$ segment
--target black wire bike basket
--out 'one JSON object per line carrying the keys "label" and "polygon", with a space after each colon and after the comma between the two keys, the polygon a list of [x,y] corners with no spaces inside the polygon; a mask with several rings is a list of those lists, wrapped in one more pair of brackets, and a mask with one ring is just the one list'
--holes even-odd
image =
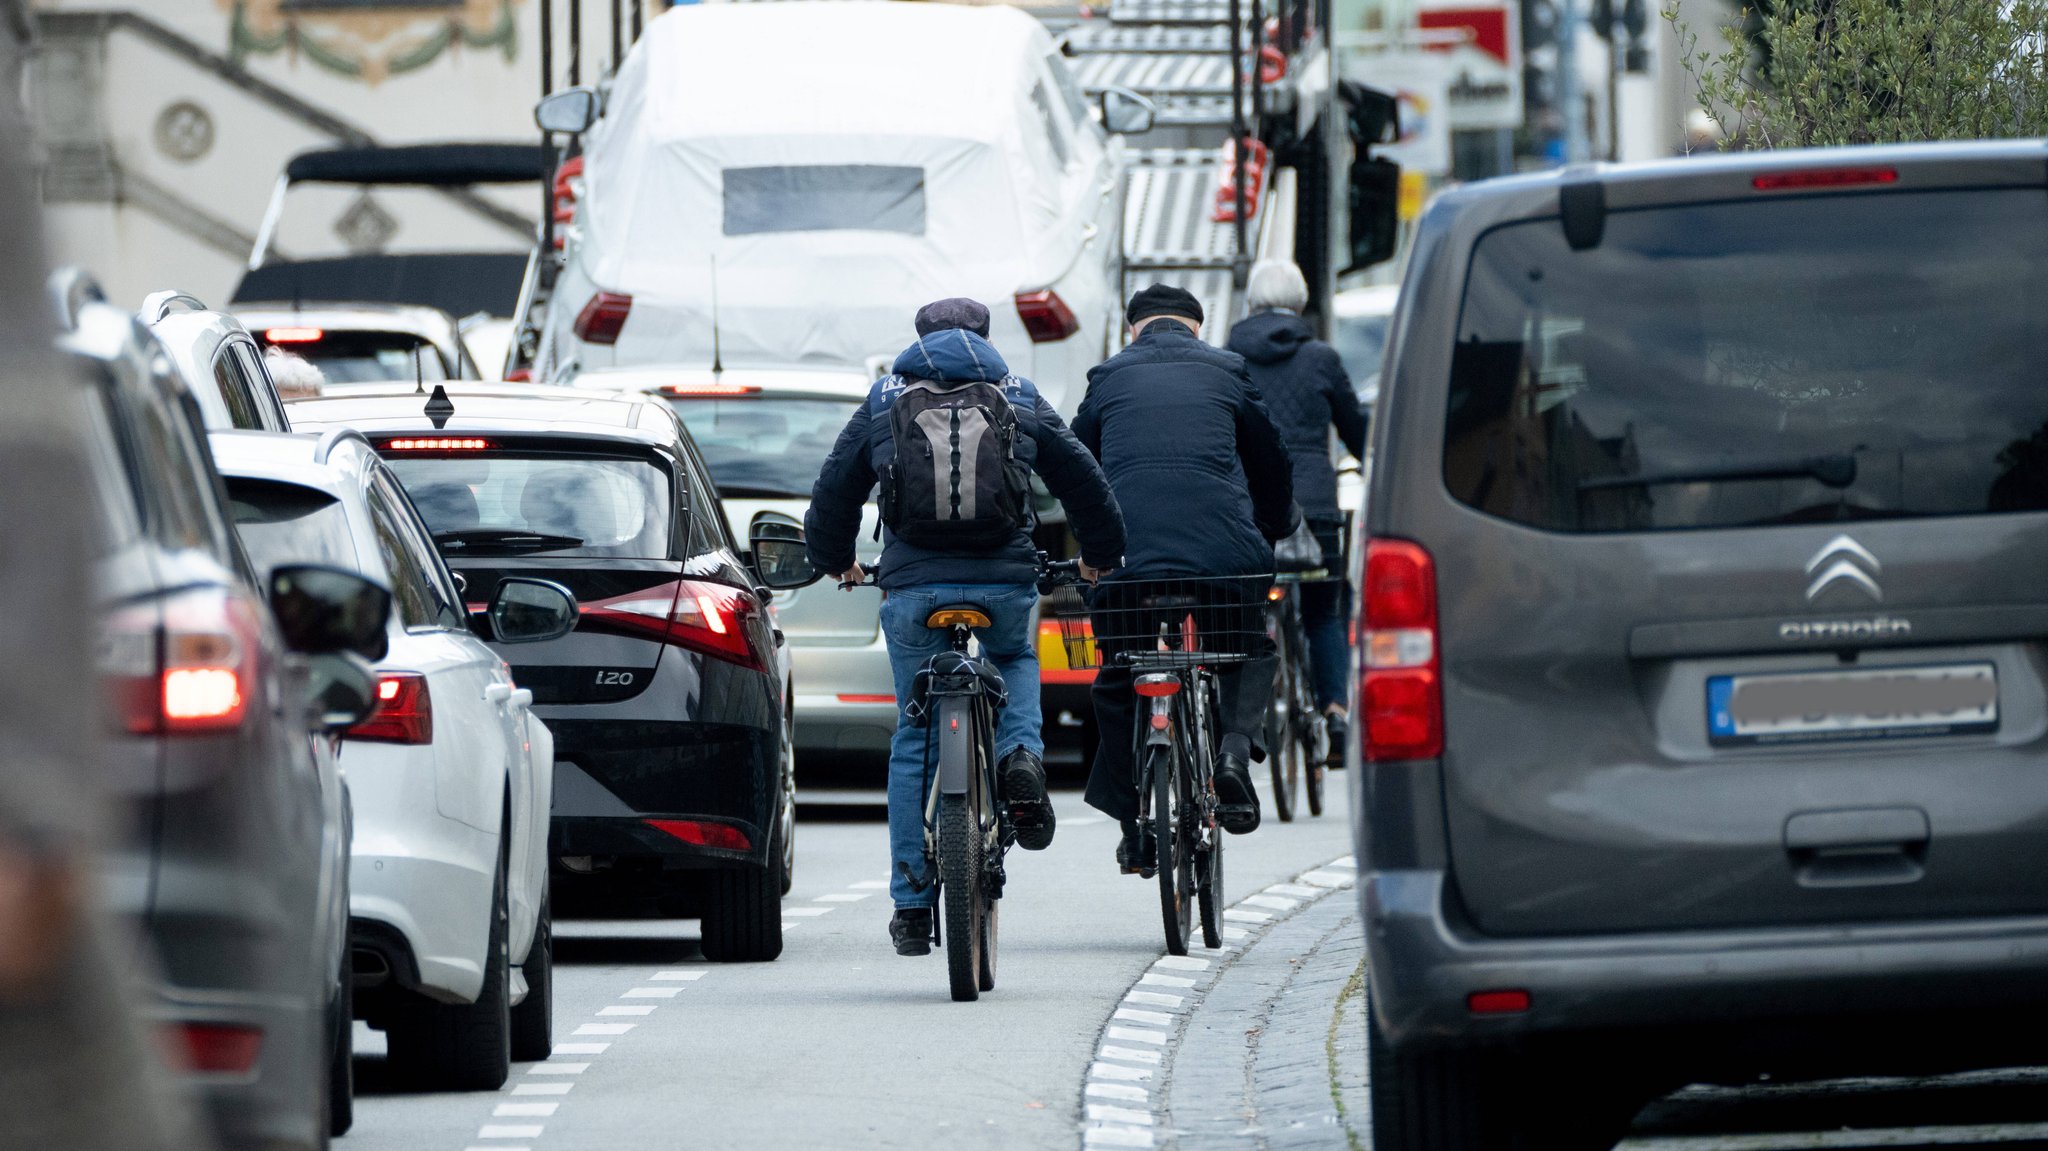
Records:
{"label": "black wire bike basket", "polygon": [[1275,579],[1270,573],[1250,576],[1210,576],[1131,580],[1106,580],[1075,598],[1063,597],[1050,602],[1060,628],[1069,667],[1076,670],[1098,668],[1108,663],[1159,668],[1210,666],[1244,661],[1262,653],[1267,640],[1267,591]]}

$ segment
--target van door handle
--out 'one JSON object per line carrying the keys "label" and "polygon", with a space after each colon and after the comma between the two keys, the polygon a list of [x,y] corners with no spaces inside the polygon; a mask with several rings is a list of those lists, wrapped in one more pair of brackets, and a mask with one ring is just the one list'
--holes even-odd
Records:
{"label": "van door handle", "polygon": [[508,684],[500,683],[491,683],[485,687],[483,694],[484,699],[488,702],[499,703],[505,702],[512,697],[514,689]]}
{"label": "van door handle", "polygon": [[1916,807],[1886,807],[1803,812],[1788,817],[1784,827],[1784,844],[1794,868],[1796,881],[1805,888],[1857,887],[1911,883],[1925,875],[1925,857],[1932,830],[1925,811]]}

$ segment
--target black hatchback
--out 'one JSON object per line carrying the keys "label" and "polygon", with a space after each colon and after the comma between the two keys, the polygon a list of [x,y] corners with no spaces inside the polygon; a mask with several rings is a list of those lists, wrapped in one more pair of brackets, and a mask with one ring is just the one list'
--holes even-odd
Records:
{"label": "black hatchback", "polygon": [[712,960],[769,960],[781,953],[780,904],[793,866],[794,793],[787,658],[769,609],[769,592],[731,535],[702,461],[677,418],[661,400],[565,389],[482,385],[424,396],[410,389],[303,401],[288,405],[297,431],[355,428],[367,435],[405,485],[471,602],[487,602],[504,576],[539,576],[568,586],[582,607],[579,627],[564,639],[502,650],[557,741],[550,851],[558,892],[658,898],[663,906],[703,917],[703,953]]}

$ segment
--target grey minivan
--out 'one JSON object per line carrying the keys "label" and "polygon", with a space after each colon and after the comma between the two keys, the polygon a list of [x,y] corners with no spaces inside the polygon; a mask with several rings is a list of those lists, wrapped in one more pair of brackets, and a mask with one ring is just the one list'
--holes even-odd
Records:
{"label": "grey minivan", "polygon": [[1391,335],[1362,529],[1357,836],[1370,964],[1373,1124],[1380,1149],[1608,1146],[1647,1098],[1687,1083],[1919,1073],[2042,1062],[2039,1024],[2048,1013],[2048,295],[2048,149],[2036,141],[1744,154],[1491,181],[1447,192],[1424,217]]}

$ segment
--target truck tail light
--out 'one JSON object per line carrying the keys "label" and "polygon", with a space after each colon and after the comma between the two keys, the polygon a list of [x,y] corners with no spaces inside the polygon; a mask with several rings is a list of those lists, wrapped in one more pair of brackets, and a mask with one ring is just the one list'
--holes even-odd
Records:
{"label": "truck tail light", "polygon": [[580,629],[622,635],[678,646],[757,670],[766,670],[766,661],[754,646],[754,621],[761,609],[752,596],[741,589],[704,581],[684,580],[582,605]]}
{"label": "truck tail light", "polygon": [[349,739],[419,745],[431,744],[433,740],[433,721],[431,695],[425,675],[415,672],[382,672],[377,677],[377,705],[369,716],[346,732]]}
{"label": "truck tail light", "polygon": [[572,328],[578,338],[588,343],[607,346],[616,345],[633,306],[633,296],[602,291],[595,294],[582,308]]}
{"label": "truck tail light", "polygon": [[1409,541],[1374,538],[1368,542],[1364,567],[1363,606],[1365,629],[1362,650],[1363,675],[1360,687],[1362,753],[1368,761],[1431,759],[1441,755],[1444,741],[1436,584],[1433,560],[1425,549]]}
{"label": "truck tail light", "polygon": [[1080,330],[1079,320],[1054,290],[1046,289],[1042,291],[1017,293],[1014,298],[1019,315],[1030,338],[1034,343],[1058,342],[1072,336]]}

